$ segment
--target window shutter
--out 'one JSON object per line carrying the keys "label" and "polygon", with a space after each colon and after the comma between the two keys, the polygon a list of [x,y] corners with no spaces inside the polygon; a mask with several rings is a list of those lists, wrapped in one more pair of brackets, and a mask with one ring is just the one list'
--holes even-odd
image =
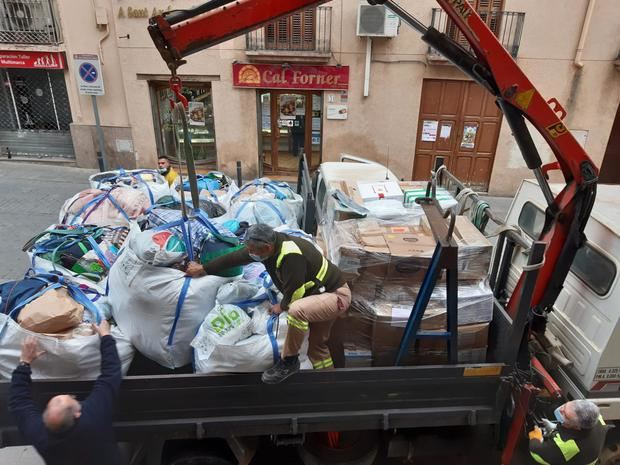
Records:
{"label": "window shutter", "polygon": [[264,30],[266,46],[268,49],[279,50],[315,50],[315,9],[307,9],[276,21],[265,26]]}

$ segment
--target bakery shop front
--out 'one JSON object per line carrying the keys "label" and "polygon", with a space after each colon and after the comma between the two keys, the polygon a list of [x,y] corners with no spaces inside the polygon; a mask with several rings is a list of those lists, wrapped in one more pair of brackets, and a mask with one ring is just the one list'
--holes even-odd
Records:
{"label": "bakery shop front", "polygon": [[235,87],[257,89],[259,163],[263,176],[290,175],[297,172],[300,154],[305,153],[311,168],[317,168],[322,158],[324,91],[339,91],[347,93],[349,84],[349,66],[315,66],[280,64],[255,64],[233,63],[233,83]]}

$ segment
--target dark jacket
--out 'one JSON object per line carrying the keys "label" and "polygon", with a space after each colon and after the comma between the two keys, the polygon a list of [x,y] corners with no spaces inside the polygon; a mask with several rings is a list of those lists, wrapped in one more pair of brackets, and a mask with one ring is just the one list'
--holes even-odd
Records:
{"label": "dark jacket", "polygon": [[578,430],[566,428],[560,425],[552,436],[548,437],[542,442],[535,439],[531,439],[529,444],[530,452],[535,461],[543,465],[587,465],[595,463],[604,445],[607,429],[601,417],[600,422],[594,428],[587,430]]}
{"label": "dark jacket", "polygon": [[114,338],[108,335],[101,338],[101,372],[90,395],[82,402],[82,413],[69,431],[57,434],[49,432],[44,425],[41,412],[35,407],[32,397],[31,369],[26,366],[18,366],[13,373],[10,391],[9,408],[16,419],[19,430],[26,441],[33,445],[48,465],[118,465],[123,463],[118,446],[115,440],[112,425],[112,418],[122,378],[121,366]]}
{"label": "dark jacket", "polygon": [[[304,239],[282,233],[276,232],[276,242],[275,253],[263,262],[275,285],[283,295],[281,308],[288,311],[294,292],[306,283],[314,281],[323,263],[323,256],[312,243]],[[244,247],[234,252],[218,257],[204,265],[205,273],[213,274],[220,270],[236,266],[246,265],[253,262],[246,247]],[[319,294],[322,287],[327,292],[333,292],[345,284],[345,280],[340,270],[332,263],[328,261],[328,267],[326,275],[319,285],[306,290],[304,296]],[[292,241],[298,246],[303,254],[287,254],[278,268],[277,261],[281,251],[283,241]]]}

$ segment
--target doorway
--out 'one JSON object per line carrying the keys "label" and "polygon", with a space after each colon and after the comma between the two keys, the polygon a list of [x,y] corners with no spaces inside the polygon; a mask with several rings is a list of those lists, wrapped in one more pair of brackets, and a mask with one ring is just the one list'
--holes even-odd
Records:
{"label": "doorway", "polygon": [[413,175],[413,180],[427,180],[432,170],[444,165],[463,182],[474,190],[486,192],[488,188],[501,126],[502,114],[495,104],[493,96],[474,82],[466,81],[425,79],[423,83]]}
{"label": "doorway", "polygon": [[305,152],[310,169],[315,169],[321,164],[322,150],[322,92],[316,91],[285,91],[266,90],[258,92],[260,119],[259,154],[261,161],[263,175],[293,175],[297,173],[300,155]]}
{"label": "doorway", "polygon": [[609,139],[600,170],[599,182],[603,184],[620,184],[620,105],[619,105],[612,128]]}

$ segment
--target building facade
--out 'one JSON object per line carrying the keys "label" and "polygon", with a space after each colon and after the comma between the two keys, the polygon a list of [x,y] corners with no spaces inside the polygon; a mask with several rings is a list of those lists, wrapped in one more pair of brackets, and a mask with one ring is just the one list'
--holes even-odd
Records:
{"label": "building facade", "polygon": [[[312,165],[337,160],[342,152],[382,162],[403,179],[427,179],[431,169],[443,163],[474,188],[500,195],[513,193],[522,178],[531,176],[508,128],[490,95],[421,41],[418,33],[388,15],[373,22],[374,12],[361,12],[358,0],[335,0],[320,7],[295,14],[240,37],[191,56],[179,70],[185,96],[190,100],[190,128],[195,157],[204,169],[215,168],[234,174],[237,161],[242,162],[244,177],[293,175],[300,150],[306,153]],[[149,17],[162,11],[191,7],[197,0],[2,0],[3,15],[0,21],[0,70],[4,81],[0,122],[0,144],[2,155],[74,160],[77,166],[97,168],[97,138],[91,97],[79,95],[74,54],[98,54],[107,93],[97,99],[103,129],[108,166],[141,167],[155,166],[157,155],[173,155],[177,133],[170,109],[169,73],[146,31]],[[616,123],[620,93],[620,11],[616,0],[474,0],[477,10],[541,93],[548,99],[555,97],[568,112],[564,121],[598,165],[618,167],[618,150],[613,148],[620,125]],[[457,30],[433,0],[402,0],[401,5],[419,19],[462,42]],[[541,137],[534,137],[546,162],[553,158]],[[387,36],[370,38],[357,35],[360,29]]]}

